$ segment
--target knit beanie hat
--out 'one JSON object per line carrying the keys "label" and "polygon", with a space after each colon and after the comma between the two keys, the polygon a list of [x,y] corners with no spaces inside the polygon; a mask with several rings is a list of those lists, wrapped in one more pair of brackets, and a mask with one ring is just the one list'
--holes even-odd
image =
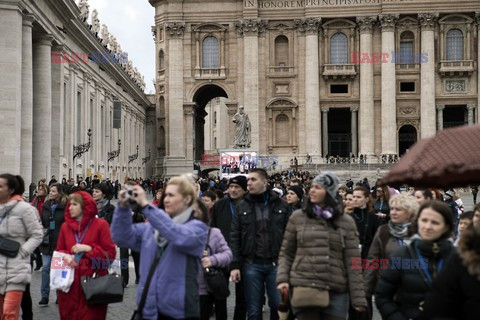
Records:
{"label": "knit beanie hat", "polygon": [[229,181],[229,186],[233,183],[239,185],[243,190],[247,191],[247,179],[246,177],[241,175],[236,175],[238,176],[232,177]]}
{"label": "knit beanie hat", "polygon": [[299,199],[300,200],[302,199],[304,194],[303,190],[300,186],[294,185],[295,186],[291,186],[287,189],[293,191],[297,196]]}
{"label": "knit beanie hat", "polygon": [[339,180],[337,176],[334,172],[323,172],[323,173],[315,177],[313,181],[311,182],[321,185],[333,199],[335,199],[339,184]]}

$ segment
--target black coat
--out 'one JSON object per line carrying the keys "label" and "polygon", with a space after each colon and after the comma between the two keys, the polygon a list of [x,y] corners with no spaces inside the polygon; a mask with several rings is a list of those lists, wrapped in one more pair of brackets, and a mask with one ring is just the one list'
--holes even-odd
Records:
{"label": "black coat", "polygon": [[[48,245],[41,244],[39,248],[41,253],[47,255],[52,255],[56,247],[61,227],[65,220],[64,215],[65,205],[58,204],[54,211],[52,216],[51,208],[52,210],[51,202],[50,200],[46,200],[43,206],[41,216],[41,220],[44,230],[48,230],[49,236],[48,234],[49,241]],[[51,217],[55,224],[55,229],[50,230],[50,225]]]}
{"label": "black coat", "polygon": [[421,268],[395,268],[391,258],[403,260],[419,259],[415,248],[419,248],[418,249],[423,258],[428,259],[428,264],[429,272],[434,280],[436,274],[435,269],[441,258],[444,262],[454,250],[451,243],[447,238],[436,243],[439,247],[439,253],[435,254],[433,252],[434,243],[417,238],[416,238],[407,246],[403,246],[393,253],[389,260],[389,267],[381,273],[380,279],[376,287],[375,294],[375,302],[383,320],[397,320],[418,319],[420,314],[420,308],[424,301],[426,293],[431,286]]}
{"label": "black coat", "polygon": [[357,229],[359,233],[359,242],[361,246],[361,255],[362,259],[366,259],[368,257],[368,253],[376,232],[378,228],[382,223],[378,217],[372,212],[369,212],[365,209],[355,208],[354,212],[351,215],[357,225]]}
{"label": "black coat", "polygon": [[[241,202],[237,205],[232,222],[231,231],[231,248],[233,255],[233,259],[231,265],[231,269],[239,269],[242,261],[253,261],[255,257],[256,247],[256,214],[253,201],[250,194],[247,194]],[[278,260],[284,232],[290,215],[290,210],[287,204],[279,198],[277,193],[269,190],[269,198],[268,203],[270,219],[269,230],[271,256],[274,260]]]}
{"label": "black coat", "polygon": [[113,216],[113,214],[115,210],[115,206],[113,206],[109,201],[108,204],[103,207],[101,211],[99,211],[97,215],[99,219],[100,218],[101,218],[107,221],[109,225],[111,224]]}
{"label": "black coat", "polygon": [[[480,251],[478,247],[480,236],[476,235],[471,229],[463,232],[459,242],[458,252],[454,252],[435,280],[432,285],[432,290],[427,294],[422,315],[422,319],[441,319],[445,320],[450,319],[475,320],[480,318]],[[473,242],[477,242],[477,249],[473,249]]]}
{"label": "black coat", "polygon": [[220,230],[228,245],[230,246],[230,240],[231,226],[233,214],[230,208],[231,199],[228,195],[215,203],[212,209],[212,218],[209,226],[220,229]]}

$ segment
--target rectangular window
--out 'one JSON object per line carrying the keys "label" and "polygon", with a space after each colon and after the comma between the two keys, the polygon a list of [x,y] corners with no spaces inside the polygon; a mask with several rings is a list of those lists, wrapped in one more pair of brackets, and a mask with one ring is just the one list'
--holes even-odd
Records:
{"label": "rectangular window", "polygon": [[415,92],[415,82],[401,82],[400,85],[400,92]]}
{"label": "rectangular window", "polygon": [[398,62],[400,63],[409,64],[418,62],[420,61],[415,61],[415,57],[413,51],[413,42],[401,42],[400,45],[400,58]]}
{"label": "rectangular window", "polygon": [[347,94],[348,92],[348,85],[346,84],[341,84],[333,85],[334,84],[330,85],[330,93],[335,94]]}

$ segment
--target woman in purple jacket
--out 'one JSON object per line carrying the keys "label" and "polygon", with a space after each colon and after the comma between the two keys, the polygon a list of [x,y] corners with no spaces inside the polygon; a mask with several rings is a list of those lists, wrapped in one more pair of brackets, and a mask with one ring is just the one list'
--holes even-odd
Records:
{"label": "woman in purple jacket", "polygon": [[[225,276],[228,285],[228,268],[232,258],[232,252],[224,238],[219,228],[209,228],[209,234],[208,243],[204,251],[203,256],[201,261],[203,269],[212,267],[226,270],[225,271]],[[213,304],[215,307],[215,316],[216,320],[227,320],[227,301],[226,297],[221,299],[217,298],[214,293],[208,291],[207,284],[206,284],[204,272],[200,272],[199,277],[200,311],[200,320],[209,320],[212,313]],[[204,203],[199,198],[194,206],[194,208],[196,217],[207,224],[209,219],[208,210]]]}
{"label": "woman in purple jacket", "polygon": [[129,248],[140,253],[140,282],[137,289],[137,305],[139,304],[149,271],[158,252],[164,251],[154,273],[149,287],[145,305],[141,311],[142,319],[199,319],[200,311],[198,276],[202,272],[200,262],[207,238],[208,228],[206,224],[195,218],[192,206],[197,199],[194,187],[190,181],[184,176],[170,178],[165,191],[164,203],[165,211],[148,203],[145,192],[140,186],[134,186],[132,192],[131,199],[144,215],[148,222],[132,224],[132,212],[126,191],[121,190],[119,203],[114,214],[111,226],[112,239],[121,247]]}

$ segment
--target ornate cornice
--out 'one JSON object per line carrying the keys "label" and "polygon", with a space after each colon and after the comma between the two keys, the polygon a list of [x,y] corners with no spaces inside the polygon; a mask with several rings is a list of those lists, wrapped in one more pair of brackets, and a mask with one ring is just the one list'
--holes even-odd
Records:
{"label": "ornate cornice", "polygon": [[185,26],[186,26],[184,22],[180,22],[177,21],[173,22],[169,22],[165,23],[165,27],[166,33],[170,38],[178,38],[183,37],[184,32],[185,30]]}
{"label": "ornate cornice", "polygon": [[318,34],[318,32],[321,22],[321,18],[308,18],[304,19],[298,19],[294,20],[295,26],[295,27],[299,33],[309,35],[314,34]]}
{"label": "ornate cornice", "polygon": [[361,17],[357,17],[356,20],[361,34],[362,33],[372,33],[373,31],[373,26],[376,22],[377,20],[377,16],[363,16]]}
{"label": "ornate cornice", "polygon": [[382,32],[389,32],[387,31],[393,32],[395,29],[396,24],[399,18],[399,14],[381,14],[380,16],[379,14],[380,25],[382,29]]}
{"label": "ornate cornice", "polygon": [[235,23],[235,25],[237,32],[240,36],[256,36],[261,34],[265,32],[267,24],[268,23],[264,20],[257,20],[250,19],[246,20],[241,20]]}
{"label": "ornate cornice", "polygon": [[437,21],[439,16],[439,13],[419,13],[418,15],[418,19],[422,30],[434,30]]}

